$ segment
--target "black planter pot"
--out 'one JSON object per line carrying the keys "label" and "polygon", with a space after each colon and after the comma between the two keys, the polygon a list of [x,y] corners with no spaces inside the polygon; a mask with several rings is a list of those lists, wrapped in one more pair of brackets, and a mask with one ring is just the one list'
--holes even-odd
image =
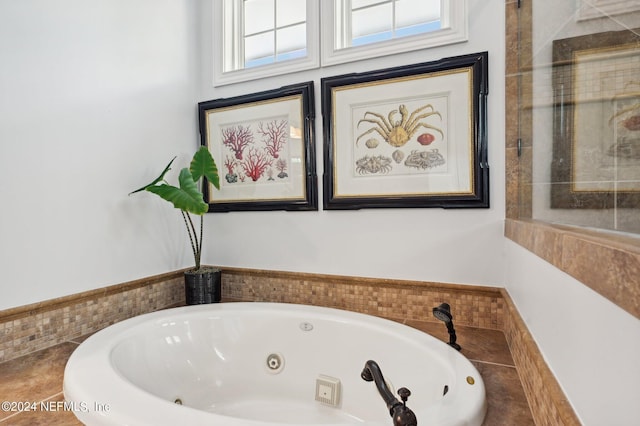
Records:
{"label": "black planter pot", "polygon": [[221,270],[214,268],[201,268],[200,272],[190,271],[186,271],[184,275],[185,279],[185,297],[187,305],[193,305],[221,302]]}

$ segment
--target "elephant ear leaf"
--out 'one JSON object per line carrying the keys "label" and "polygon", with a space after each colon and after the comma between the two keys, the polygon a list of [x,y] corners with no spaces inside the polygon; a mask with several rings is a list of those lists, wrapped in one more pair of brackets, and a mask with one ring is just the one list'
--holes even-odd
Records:
{"label": "elephant ear leaf", "polygon": [[179,188],[167,184],[146,186],[145,190],[157,194],[162,198],[172,203],[174,207],[194,214],[201,215],[208,211],[208,204],[204,202],[202,193],[199,190],[189,169],[185,168],[181,170],[179,177]]}
{"label": "elephant ear leaf", "polygon": [[176,157],[174,157],[165,168],[161,175],[149,184],[129,193],[128,195],[130,195],[147,189],[152,186],[154,186],[159,182],[163,180],[165,175],[169,171],[172,164]]}
{"label": "elephant ear leaf", "polygon": [[194,156],[190,165],[190,171],[194,181],[198,181],[203,176],[205,176],[209,183],[213,184],[218,189],[220,189],[219,182],[219,176],[217,167],[213,158],[209,150],[206,146],[201,146]]}

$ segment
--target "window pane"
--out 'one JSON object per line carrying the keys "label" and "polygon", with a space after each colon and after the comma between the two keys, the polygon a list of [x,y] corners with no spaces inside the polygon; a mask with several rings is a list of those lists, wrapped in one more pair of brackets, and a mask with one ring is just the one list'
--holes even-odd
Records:
{"label": "window pane", "polygon": [[372,7],[353,12],[352,17],[352,35],[353,39],[392,31],[392,4],[382,4],[377,6]]}
{"label": "window pane", "polygon": [[[253,67],[290,59],[306,56],[306,2],[298,0],[244,0],[245,32],[245,67]],[[274,17],[278,19],[274,23]]]}
{"label": "window pane", "polygon": [[276,26],[281,27],[306,21],[306,2],[299,0],[277,0],[277,15]]}
{"label": "window pane", "polygon": [[[333,0],[212,0],[214,27],[213,47],[215,58],[213,62],[214,86],[219,86],[320,67],[320,7],[331,5]],[[288,28],[281,34],[277,33]]]}
{"label": "window pane", "polygon": [[274,0],[244,0],[244,35],[248,35],[255,34],[260,32],[274,29]]}
{"label": "window pane", "polygon": [[306,44],[306,25],[304,24],[297,25],[277,30],[276,36],[277,42],[277,54],[280,54],[304,49]]}
{"label": "window pane", "polygon": [[[255,61],[266,58],[271,58],[271,62],[273,62],[274,50],[274,35],[272,31],[265,33],[245,38],[245,67],[255,66],[256,65]],[[264,62],[260,62],[262,65]]]}
{"label": "window pane", "polygon": [[[322,35],[322,60],[324,64],[331,65],[450,44],[468,40],[467,0],[317,0],[322,3],[324,13],[331,17],[334,31]],[[324,30],[328,26],[323,22]]]}
{"label": "window pane", "polygon": [[[420,34],[442,29],[442,0],[334,0],[336,3],[334,9],[335,13],[341,14],[336,19],[335,45],[337,49],[368,44]],[[347,22],[346,27],[350,25],[351,33],[346,35],[341,29],[345,26],[341,22]],[[344,6],[350,7],[350,11],[344,12]]]}
{"label": "window pane", "polygon": [[358,9],[364,7],[370,6],[381,3],[388,3],[392,1],[390,0],[352,0],[351,5],[352,3],[352,10]]}
{"label": "window pane", "polygon": [[396,0],[396,27],[399,28],[407,27],[440,20],[440,0]]}
{"label": "window pane", "polygon": [[306,56],[308,50],[304,49],[300,49],[302,50],[297,50],[289,52],[287,52],[283,54],[278,54],[276,58],[276,62],[281,62],[298,58],[302,58]]}

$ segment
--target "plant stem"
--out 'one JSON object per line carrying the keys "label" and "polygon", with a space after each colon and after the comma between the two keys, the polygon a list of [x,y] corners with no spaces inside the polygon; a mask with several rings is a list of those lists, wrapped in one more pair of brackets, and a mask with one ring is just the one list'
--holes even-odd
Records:
{"label": "plant stem", "polygon": [[[181,211],[188,233],[195,261],[195,266],[196,270],[200,269],[199,248],[201,247],[199,244],[195,228],[191,219],[190,215],[183,210]],[[202,239],[202,236],[199,238]]]}
{"label": "plant stem", "polygon": [[202,247],[203,237],[203,221],[204,215],[200,215],[200,238],[198,243],[197,258],[196,262],[197,266],[197,270],[198,269],[200,268],[201,260]]}

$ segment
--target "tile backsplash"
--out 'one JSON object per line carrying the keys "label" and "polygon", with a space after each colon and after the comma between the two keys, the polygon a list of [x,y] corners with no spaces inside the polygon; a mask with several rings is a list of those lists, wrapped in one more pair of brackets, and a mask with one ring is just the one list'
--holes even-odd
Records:
{"label": "tile backsplash", "polygon": [[472,286],[426,282],[294,273],[239,269],[224,269],[222,279],[223,297],[235,300],[281,302],[316,305],[354,311],[394,319],[416,319],[437,321],[432,315],[431,309],[444,301],[450,304],[456,324],[493,329],[502,329],[504,322],[504,304],[499,289],[491,287]]}
{"label": "tile backsplash", "polygon": [[26,354],[58,344],[67,340],[94,332],[119,321],[138,315],[173,306],[184,304],[184,279],[181,271],[126,283],[26,306],[0,311],[0,362],[7,361]]}
{"label": "tile backsplash", "polygon": [[[353,277],[233,268],[222,268],[222,301],[255,301],[293,303],[323,306],[354,311],[394,319],[403,322],[414,320],[440,322],[432,316],[431,309],[444,301],[450,304],[456,325],[504,331],[530,406],[537,424],[573,425],[579,422],[506,291],[502,288],[414,281]],[[169,273],[8,310],[0,311],[0,363],[94,332],[114,323],[138,315],[185,304],[183,270]]]}
{"label": "tile backsplash", "polygon": [[[442,302],[449,302],[457,324],[500,330],[504,323],[504,303],[498,288],[422,282],[243,269],[223,268],[222,291],[224,300],[281,302],[324,306],[355,311],[395,319],[419,319],[436,321],[430,310]],[[101,329],[116,322],[138,315],[184,304],[183,270],[16,308],[0,311],[0,363]]]}

